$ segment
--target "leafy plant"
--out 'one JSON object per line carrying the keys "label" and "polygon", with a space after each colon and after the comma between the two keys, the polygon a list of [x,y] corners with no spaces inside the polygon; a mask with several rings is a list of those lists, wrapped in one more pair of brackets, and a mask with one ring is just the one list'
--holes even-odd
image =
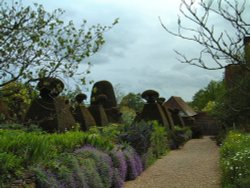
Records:
{"label": "leafy plant", "polygon": [[184,144],[184,143],[190,139],[191,139],[193,134],[192,131],[189,127],[186,127],[174,126],[173,133],[175,136],[175,141],[178,146],[180,146]]}
{"label": "leafy plant", "polygon": [[250,185],[249,176],[250,178],[250,144],[249,146],[250,140],[250,135],[245,133],[235,132],[231,131],[226,138],[220,150],[221,157],[220,162],[222,170],[222,182],[224,187],[232,186],[237,187],[249,187]]}
{"label": "leafy plant", "polygon": [[0,184],[6,182],[4,181],[11,182],[7,179],[17,178],[23,170],[27,170],[32,166],[38,164],[46,164],[51,161],[55,160],[60,154],[65,153],[71,153],[85,144],[91,144],[99,148],[111,150],[113,148],[113,144],[105,138],[102,138],[101,135],[97,135],[76,131],[67,132],[58,134],[59,133],[49,134],[41,132],[26,132],[22,130],[10,130],[0,129],[0,142],[1,164],[4,163],[6,164],[2,166],[1,177],[8,177],[10,178],[0,179]]}
{"label": "leafy plant", "polygon": [[158,124],[157,121],[154,121],[153,124],[153,130],[150,137],[150,146],[152,149],[153,154],[156,159],[163,155],[167,152],[169,148],[168,147],[168,140],[167,133],[166,129]]}
{"label": "leafy plant", "polygon": [[13,178],[18,177],[22,175],[24,171],[24,169],[22,165],[22,159],[15,155],[11,153],[4,152],[0,152],[0,186],[3,187],[3,182],[8,181],[9,181]]}
{"label": "leafy plant", "polygon": [[130,125],[125,126],[124,129],[123,133],[120,135],[120,138],[121,142],[126,142],[130,144],[136,151],[139,155],[143,155],[142,154],[147,152],[147,150],[150,146],[150,140],[151,134],[153,130],[153,125],[151,124],[149,124],[143,121],[142,121],[138,123],[134,123]]}

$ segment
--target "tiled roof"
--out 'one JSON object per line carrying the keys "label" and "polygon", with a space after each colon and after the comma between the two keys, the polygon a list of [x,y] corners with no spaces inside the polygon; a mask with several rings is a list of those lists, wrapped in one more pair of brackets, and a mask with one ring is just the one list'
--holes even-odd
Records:
{"label": "tiled roof", "polygon": [[185,117],[191,117],[196,115],[197,113],[184,101],[181,97],[173,96],[169,98],[164,104],[165,107],[172,109],[177,109],[183,112]]}

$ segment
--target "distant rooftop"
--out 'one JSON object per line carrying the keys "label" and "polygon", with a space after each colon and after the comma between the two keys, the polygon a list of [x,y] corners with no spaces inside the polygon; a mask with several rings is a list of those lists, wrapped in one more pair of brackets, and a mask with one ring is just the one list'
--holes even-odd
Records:
{"label": "distant rooftop", "polygon": [[176,109],[180,110],[183,114],[184,117],[191,117],[197,115],[197,113],[184,101],[181,97],[173,96],[169,98],[164,104],[165,107],[172,109]]}

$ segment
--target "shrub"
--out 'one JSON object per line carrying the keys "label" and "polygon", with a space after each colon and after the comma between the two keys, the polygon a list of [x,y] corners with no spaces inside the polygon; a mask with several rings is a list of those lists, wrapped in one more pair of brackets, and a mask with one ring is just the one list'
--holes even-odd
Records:
{"label": "shrub", "polygon": [[117,124],[113,123],[103,127],[95,126],[90,128],[88,132],[93,134],[97,134],[101,135],[102,138],[104,139],[104,138],[112,142],[113,143],[118,143],[118,136],[120,135],[123,128],[123,125],[121,124]]}
{"label": "shrub", "polygon": [[221,157],[220,162],[222,170],[222,182],[224,187],[230,187],[228,186],[237,187],[249,187],[250,185],[249,176],[250,178],[250,144],[249,146],[250,140],[250,136],[249,134],[236,132],[231,131],[226,138],[220,150]]}
{"label": "shrub", "polygon": [[21,175],[22,175],[23,171],[22,163],[22,159],[21,159],[17,156],[11,153],[4,152],[0,152],[0,187],[4,187],[3,184],[4,181],[8,182],[9,181],[10,181],[12,177],[17,177]]}
{"label": "shrub", "polygon": [[113,171],[113,164],[111,159],[109,155],[91,146],[84,146],[84,147],[75,151],[76,154],[81,157],[85,159],[88,158],[94,159],[96,166],[98,172],[102,181],[103,187],[107,187],[107,188],[111,187],[112,183]]}
{"label": "shrub", "polygon": [[143,121],[142,121],[138,123],[134,123],[130,125],[125,126],[124,129],[123,133],[120,136],[120,140],[121,142],[125,142],[131,145],[136,151],[139,155],[141,155],[147,152],[147,150],[150,146],[150,137],[153,130],[153,126],[151,122],[151,124],[149,124]]}
{"label": "shrub", "polygon": [[127,165],[126,161],[125,156],[121,148],[119,147],[115,148],[110,152],[110,155],[112,159],[114,168],[117,168],[120,176],[121,177],[123,181],[125,181],[127,172]]}
{"label": "shrub", "polygon": [[168,141],[167,132],[165,128],[161,126],[155,121],[147,123],[142,121],[138,123],[135,123],[129,126],[125,126],[124,131],[124,132],[120,137],[121,141],[130,144],[135,150],[142,158],[142,162],[145,169],[146,168],[153,163],[156,159],[165,154],[168,149]]}
{"label": "shrub", "polygon": [[188,127],[184,127],[174,126],[173,132],[175,136],[175,139],[176,145],[180,146],[182,145],[190,139],[192,138],[192,132],[190,128]]}
{"label": "shrub", "polygon": [[142,162],[139,156],[136,152],[132,147],[127,146],[125,150],[123,151],[124,153],[127,165],[127,171],[126,180],[133,180],[138,176],[140,175],[143,170]]}
{"label": "shrub", "polygon": [[191,126],[192,134],[192,138],[193,138],[197,139],[202,137],[202,131],[200,126],[194,125],[196,126]]}
{"label": "shrub", "polygon": [[156,159],[165,154],[169,150],[168,145],[168,140],[167,133],[166,129],[158,124],[157,121],[154,121],[153,124],[153,130],[150,137],[150,148],[152,148],[152,150],[153,154]]}
{"label": "shrub", "polygon": [[142,161],[144,169],[145,169],[152,165],[156,160],[155,156],[154,156],[152,147],[150,147],[147,152],[148,153],[143,154],[141,158],[142,158]]}
{"label": "shrub", "polygon": [[[0,179],[0,183],[9,183],[11,179],[21,178],[22,171],[27,170],[30,166],[38,164],[47,164],[48,161],[53,160],[58,157],[62,153],[71,153],[85,144],[90,144],[99,148],[104,149],[112,149],[113,145],[110,141],[106,139],[101,137],[101,135],[92,134],[81,132],[68,132],[61,134],[53,133],[55,134],[49,134],[37,131],[38,132],[26,132],[22,130],[4,130],[0,129],[0,142],[1,164],[5,161],[9,162],[2,166],[1,177],[8,177],[10,178]],[[11,161],[15,161],[15,167],[12,165],[8,165]]]}

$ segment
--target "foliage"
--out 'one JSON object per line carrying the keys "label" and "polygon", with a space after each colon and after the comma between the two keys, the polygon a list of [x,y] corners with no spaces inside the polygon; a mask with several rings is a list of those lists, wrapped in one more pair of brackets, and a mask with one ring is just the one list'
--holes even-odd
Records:
{"label": "foliage", "polygon": [[249,84],[250,80],[249,73],[247,73],[246,76],[242,76],[237,79],[234,80],[236,84],[234,87],[227,87],[225,93],[222,97],[220,97],[211,113],[213,115],[227,128],[234,127],[247,131],[250,131],[250,107],[249,109],[250,103],[250,86]]}
{"label": "foliage", "polygon": [[[23,127],[13,126],[13,128],[19,128],[19,130],[12,130],[0,129],[0,163],[5,164],[0,167],[0,185],[4,186],[16,179],[24,179],[26,171],[36,174],[37,186],[40,187],[107,187],[121,188],[126,180],[131,180],[140,175],[144,168],[149,166],[154,161],[166,152],[167,148],[167,138],[165,128],[159,125],[155,122],[148,124],[142,122],[140,125],[124,126],[116,124],[112,124],[106,127],[97,128],[93,128],[88,132],[71,131],[63,133],[57,133],[49,134],[38,130],[30,132],[26,131]],[[125,136],[131,140],[135,136],[142,134],[139,141],[141,145],[135,145],[136,149],[148,154],[149,149],[152,153],[151,157],[143,154],[142,159],[135,149],[126,143],[119,144],[124,141],[119,136],[121,133],[126,134],[133,134]],[[142,148],[145,146],[143,142],[147,142],[149,146]]]}
{"label": "foliage", "polygon": [[124,151],[124,153],[127,165],[127,171],[126,180],[133,180],[138,176],[140,175],[143,170],[142,162],[139,156],[136,152],[132,147],[126,147]]}
{"label": "foliage", "polygon": [[77,150],[75,152],[78,156],[85,159],[85,158],[89,158],[94,159],[96,165],[96,169],[100,177],[102,183],[102,187],[107,187],[107,188],[111,187],[112,183],[113,171],[113,164],[111,159],[109,155],[97,149],[90,146],[84,146],[84,147]]}
{"label": "foliage", "polygon": [[91,133],[95,134],[99,134],[104,138],[112,142],[113,143],[118,143],[118,137],[122,131],[123,129],[123,125],[121,124],[117,124],[113,123],[103,127],[99,127],[95,126],[90,128],[88,132]]}
{"label": "foliage", "polygon": [[153,124],[153,130],[150,137],[150,146],[152,149],[153,154],[156,159],[157,159],[163,155],[169,150],[168,145],[168,138],[167,134],[166,129],[158,124],[157,121],[154,121]]}
{"label": "foliage", "polygon": [[[198,52],[197,57],[191,58],[180,52],[176,51],[180,58],[179,59],[182,63],[186,63],[210,70],[221,69],[230,64],[238,64],[242,65],[247,63],[244,58],[244,45],[242,41],[243,38],[250,35],[250,25],[247,18],[249,3],[249,1],[245,0],[240,1],[236,0],[231,1],[227,0],[210,1],[202,0],[197,2],[186,0],[182,0],[180,6],[180,14],[177,21],[177,30],[173,31],[171,30],[161,22],[161,24],[168,33],[182,39],[199,45],[201,50]],[[218,27],[217,21],[223,22],[227,28]]]}
{"label": "foliage", "polygon": [[216,102],[214,101],[208,101],[208,102],[204,108],[201,110],[204,112],[212,113],[216,105]]}
{"label": "foliage", "polygon": [[0,94],[1,100],[2,100],[7,103],[9,112],[11,117],[10,117],[12,121],[19,122],[22,120],[23,116],[27,110],[28,106],[30,105],[32,100],[37,97],[38,94],[30,84],[23,84],[20,82],[14,81],[16,82],[12,82],[0,88]]}
{"label": "foliage", "polygon": [[167,133],[165,128],[159,125],[156,121],[147,123],[142,121],[141,122],[132,124],[132,125],[124,127],[124,133],[120,135],[120,137],[121,141],[127,143],[133,147],[138,154],[142,157],[142,161],[144,168],[146,168],[150,165],[157,159],[161,156],[165,154],[169,148],[168,147],[168,138]]}
{"label": "foliage", "polygon": [[119,146],[111,152],[105,152],[91,146],[85,146],[78,149],[72,154],[62,154],[54,159],[47,163],[45,167],[38,166],[33,168],[33,172],[37,174],[38,182],[38,186],[57,187],[65,186],[68,187],[95,187],[97,188],[102,187],[107,188],[112,187],[117,188],[121,188],[123,184],[126,179],[135,179],[142,171],[142,165],[140,157],[136,153],[132,147],[126,146],[121,150]]}
{"label": "foliage", "polygon": [[0,186],[3,187],[4,187],[3,184],[4,186],[3,182],[5,181],[9,182],[7,181],[12,177],[10,176],[19,177],[23,172],[22,159],[16,155],[15,155],[11,153],[3,152],[1,150],[0,155],[0,164],[1,162],[0,171]]}
{"label": "foliage", "polygon": [[[64,14],[64,11],[60,9],[55,10],[51,13],[47,12],[42,5],[34,4],[34,6],[23,6],[21,2],[15,0],[11,3],[4,0],[0,2],[1,7],[0,12],[1,25],[0,30],[0,51],[1,55],[0,60],[1,68],[0,73],[1,87],[17,80],[21,80],[25,83],[37,80],[42,77],[57,76],[62,75],[65,77],[73,77],[77,72],[78,68],[82,63],[84,59],[97,52],[104,43],[103,33],[109,29],[118,22],[117,18],[110,27],[98,25],[87,27],[87,22],[84,20],[80,27],[76,27],[72,21],[66,24],[59,18]],[[85,82],[84,76],[80,79],[84,84]],[[88,71],[81,73],[83,75],[89,72]]]}
{"label": "foliage", "polygon": [[113,149],[110,153],[110,155],[112,159],[114,167],[118,169],[119,175],[123,181],[125,181],[127,173],[127,165],[124,153],[123,154],[122,148],[118,147],[120,146],[118,144],[117,147]]}
{"label": "foliage", "polygon": [[139,155],[143,155],[142,154],[147,152],[147,150],[150,146],[150,140],[151,134],[153,130],[153,125],[151,124],[149,124],[143,121],[142,121],[138,123],[134,123],[130,125],[125,126],[124,129],[123,133],[120,136],[120,138],[121,142],[125,142],[130,144],[136,151]]}
{"label": "foliage", "polygon": [[120,110],[122,114],[122,120],[123,124],[128,125],[132,124],[136,116],[136,112],[132,109],[126,106],[122,106],[120,109]]}
{"label": "foliage", "polygon": [[165,128],[159,125],[157,121],[154,121],[153,124],[153,130],[150,136],[150,146],[147,150],[142,156],[142,160],[144,168],[148,168],[151,165],[159,158],[163,155],[165,155],[169,149],[168,145],[169,139],[170,138]]}
{"label": "foliage", "polygon": [[153,149],[151,146],[147,151],[146,153],[141,156],[144,169],[146,169],[150,166],[157,160],[154,155],[153,153]]}
{"label": "foliage", "polygon": [[5,123],[7,124],[0,124],[0,129],[11,130],[22,130],[26,132],[41,132],[42,130],[39,126],[32,124],[28,126],[24,126],[23,124],[9,124]]}
{"label": "foliage", "polygon": [[225,87],[223,81],[213,81],[213,80],[203,89],[201,89],[197,92],[195,94],[191,103],[190,104],[192,107],[200,111],[206,111],[204,112],[212,111],[213,107],[210,106],[214,104],[212,103],[215,103],[224,95],[225,91]]}
{"label": "foliage", "polygon": [[[10,177],[7,179],[0,179],[0,181],[7,181],[7,183],[9,179],[17,178],[16,174],[21,174],[24,170],[37,163],[42,164],[55,158],[62,153],[72,152],[76,149],[79,148],[85,144],[90,144],[97,147],[105,150],[110,148],[110,150],[114,147],[112,143],[99,135],[81,132],[68,132],[61,134],[53,133],[55,134],[49,134],[37,131],[38,132],[25,132],[21,130],[4,130],[0,129],[0,153],[3,153],[1,165],[3,161],[7,161],[3,171],[0,172],[8,174],[1,174],[2,177]],[[12,161],[16,161],[16,168],[12,168],[14,167],[8,163]],[[14,169],[16,173],[12,173]]]}
{"label": "foliage", "polygon": [[120,104],[120,107],[126,106],[127,107],[133,110],[135,111],[133,112],[141,112],[145,102],[144,102],[139,93],[138,94],[132,93],[127,94],[129,95],[124,96]]}
{"label": "foliage", "polygon": [[250,185],[250,147],[249,145],[250,141],[250,135],[245,133],[235,132],[231,131],[227,136],[220,150],[221,157],[220,161],[222,172],[222,182],[224,187],[249,187]]}
{"label": "foliage", "polygon": [[174,131],[175,138],[175,142],[176,142],[178,146],[181,146],[182,145],[190,139],[192,138],[192,131],[190,127],[186,127],[174,126],[173,133]]}

